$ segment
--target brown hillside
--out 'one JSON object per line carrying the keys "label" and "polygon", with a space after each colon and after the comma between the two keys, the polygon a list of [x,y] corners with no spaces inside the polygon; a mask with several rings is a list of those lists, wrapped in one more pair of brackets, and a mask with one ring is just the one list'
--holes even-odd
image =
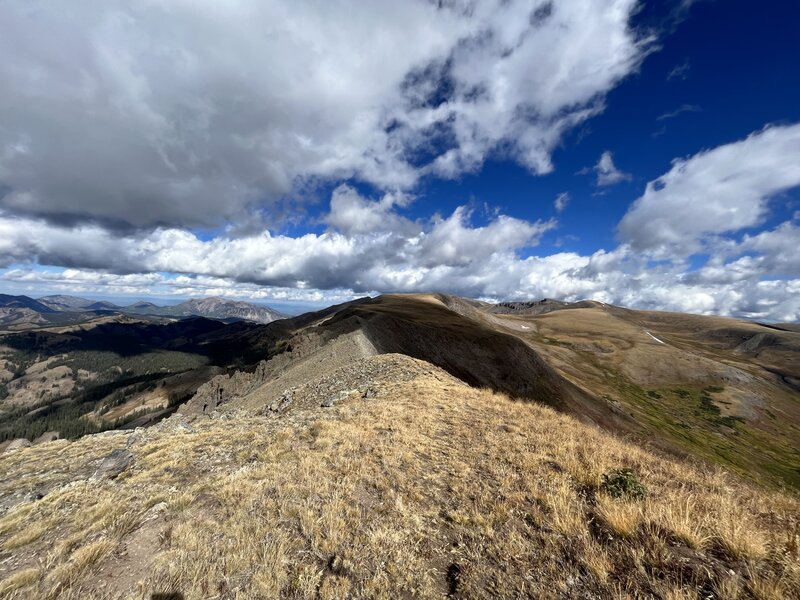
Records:
{"label": "brown hillside", "polygon": [[[389,353],[355,361],[307,383],[280,412],[265,410],[262,417],[233,407],[189,422],[177,415],[150,429],[88,436],[74,442],[56,441],[0,456],[0,574],[2,595],[19,598],[152,598],[156,594],[179,594],[184,598],[517,598],[698,597],[787,598],[800,594],[797,546],[797,501],[779,494],[760,492],[719,471],[665,459],[535,403],[511,401],[507,396],[468,386],[427,362]],[[647,491],[643,497],[604,482],[604,477],[626,467]],[[117,460],[100,463],[115,450]]]}

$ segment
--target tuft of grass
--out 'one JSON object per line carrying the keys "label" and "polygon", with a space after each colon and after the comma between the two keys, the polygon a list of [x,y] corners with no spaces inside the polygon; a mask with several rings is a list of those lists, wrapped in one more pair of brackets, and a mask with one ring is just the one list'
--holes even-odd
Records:
{"label": "tuft of grass", "polygon": [[15,592],[17,592],[36,583],[40,577],[40,570],[37,568],[29,568],[15,573],[1,580],[0,581],[0,597],[7,598],[11,598]]}
{"label": "tuft of grass", "polygon": [[17,528],[21,523],[23,523],[33,510],[34,506],[32,503],[27,503],[14,509],[0,519],[0,536],[4,535],[12,530]]}
{"label": "tuft of grass", "polygon": [[643,521],[643,513],[640,503],[628,501],[621,501],[601,493],[597,498],[596,515],[617,535],[624,538],[631,538]]}
{"label": "tuft of grass", "polygon": [[712,537],[710,530],[711,515],[700,506],[696,498],[690,494],[676,494],[664,501],[647,501],[645,507],[645,517],[654,529],[657,536],[659,531],[666,532],[692,549],[699,550],[706,548]]}
{"label": "tuft of grass", "polygon": [[260,565],[253,577],[256,589],[266,597],[278,597],[287,584],[288,580],[288,558],[286,554],[287,546],[286,541],[282,535],[268,536],[262,543]]}
{"label": "tuft of grass", "polygon": [[305,600],[311,600],[317,597],[317,591],[323,576],[323,570],[312,566],[304,566],[296,571],[289,583],[289,588],[293,594]]}
{"label": "tuft of grass", "polygon": [[38,540],[47,532],[51,525],[50,521],[44,520],[32,523],[22,530],[8,539],[3,545],[3,550],[12,550],[32,543]]}
{"label": "tuft of grass", "polygon": [[79,548],[73,552],[68,562],[63,563],[50,573],[49,578],[57,584],[62,586],[71,584],[81,575],[106,556],[113,550],[115,544],[110,539],[102,538]]}
{"label": "tuft of grass", "polygon": [[717,517],[714,525],[715,539],[735,561],[750,560],[761,560],[768,554],[768,544],[763,532],[755,524],[751,515],[738,504],[735,498],[726,498],[717,507]]}
{"label": "tuft of grass", "polygon": [[[748,577],[746,586],[748,590],[756,600],[784,600],[797,597],[798,588],[791,579],[791,577],[786,575],[776,576],[766,576],[758,571],[758,568],[751,564],[747,569]],[[794,569],[798,568],[794,565]]]}
{"label": "tuft of grass", "polygon": [[614,566],[613,561],[608,552],[605,548],[591,538],[587,538],[583,554],[583,561],[587,568],[601,584],[605,585],[608,581]]}
{"label": "tuft of grass", "polygon": [[[697,600],[697,593],[696,589],[687,589],[683,585],[669,584],[657,586],[661,596],[665,600]],[[626,595],[625,597],[629,598],[631,597]]]}
{"label": "tuft of grass", "polygon": [[111,519],[111,524],[109,528],[112,535],[117,539],[121,539],[136,529],[140,524],[142,516],[137,512],[131,510],[120,514],[114,515]]}
{"label": "tuft of grass", "polygon": [[324,578],[319,590],[319,598],[322,600],[346,600],[349,596],[351,584],[350,580],[346,578],[337,576],[330,576]]}
{"label": "tuft of grass", "polygon": [[717,598],[721,600],[736,600],[742,596],[742,587],[739,578],[733,575],[728,575],[726,576],[722,576],[713,583],[712,588]]}
{"label": "tuft of grass", "polygon": [[562,478],[557,480],[549,490],[545,500],[551,511],[549,518],[552,525],[555,529],[565,535],[578,536],[585,531],[587,522],[584,504],[567,479]]}

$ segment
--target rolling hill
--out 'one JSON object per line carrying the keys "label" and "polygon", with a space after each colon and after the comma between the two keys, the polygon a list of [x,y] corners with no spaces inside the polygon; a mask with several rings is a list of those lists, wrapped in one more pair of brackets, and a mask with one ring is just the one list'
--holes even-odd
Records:
{"label": "rolling hill", "polygon": [[95,316],[93,312],[66,312],[52,306],[46,302],[41,302],[26,296],[15,296],[0,294],[0,328],[11,330],[21,330],[41,326],[60,324],[85,322]]}
{"label": "rolling hill", "polygon": [[51,295],[39,298],[37,301],[55,310],[69,312],[73,311],[92,310],[113,310],[120,307],[112,303],[104,301],[96,301],[78,297],[65,295]]}

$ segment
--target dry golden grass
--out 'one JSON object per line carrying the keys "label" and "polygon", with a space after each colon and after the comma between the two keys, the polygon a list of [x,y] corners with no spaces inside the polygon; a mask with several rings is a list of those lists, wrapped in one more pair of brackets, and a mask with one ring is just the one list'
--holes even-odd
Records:
{"label": "dry golden grass", "polygon": [[37,540],[45,534],[50,526],[50,521],[32,522],[26,527],[7,539],[3,544],[3,550],[10,550],[27,545]]}
{"label": "dry golden grass", "polygon": [[623,538],[631,538],[643,521],[644,516],[641,503],[636,501],[629,501],[611,498],[603,493],[597,496],[596,514],[604,524],[608,526],[613,533]]}
{"label": "dry golden grass", "polygon": [[[379,398],[347,401],[330,409],[298,409],[275,419],[241,414],[192,422],[193,432],[183,434],[165,423],[131,444],[135,466],[116,482],[79,482],[56,487],[36,503],[23,503],[0,518],[0,563],[13,554],[25,565],[50,554],[47,578],[0,570],[6,588],[21,598],[41,598],[56,591],[63,598],[149,598],[154,593],[181,592],[185,598],[440,598],[452,592],[466,598],[700,597],[787,598],[800,596],[800,571],[793,539],[800,507],[794,498],[752,488],[721,472],[665,459],[543,407],[467,387],[423,362],[384,357],[369,359],[389,364]],[[27,450],[27,467],[0,458],[0,467],[25,481],[46,481],[49,464],[101,456],[126,442],[128,433]],[[602,491],[601,474],[624,466],[634,470],[648,490],[645,500],[614,499]],[[6,544],[35,523],[55,523],[42,537],[9,550]],[[393,383],[391,363],[420,373],[412,382]],[[150,514],[163,501],[164,513]],[[108,572],[131,574],[110,579]]]}
{"label": "dry golden grass", "polygon": [[64,587],[71,586],[76,580],[111,551],[115,545],[109,539],[99,539],[75,550],[66,562],[60,564],[48,574],[46,581],[53,586],[51,590],[59,591]]}
{"label": "dry golden grass", "polygon": [[584,563],[600,584],[604,585],[607,583],[614,566],[612,558],[603,546],[591,538],[587,536],[585,540],[585,544],[582,553]]}
{"label": "dry golden grass", "polygon": [[22,521],[27,517],[34,508],[34,504],[29,504],[17,508],[14,512],[0,519],[0,535],[4,535],[13,529],[17,528]]}
{"label": "dry golden grass", "polygon": [[[671,490],[664,497],[656,501],[648,501],[645,510],[648,517],[648,523],[653,527],[660,528],[671,533],[677,540],[696,550],[704,550],[711,539],[710,530],[712,526],[710,522],[711,513],[699,505],[694,493],[680,490]],[[725,498],[717,497],[717,502],[723,502]]]}
{"label": "dry golden grass", "polygon": [[40,576],[40,571],[36,568],[30,568],[15,572],[15,573],[0,581],[0,597],[7,597],[19,590],[32,586],[36,583]]}

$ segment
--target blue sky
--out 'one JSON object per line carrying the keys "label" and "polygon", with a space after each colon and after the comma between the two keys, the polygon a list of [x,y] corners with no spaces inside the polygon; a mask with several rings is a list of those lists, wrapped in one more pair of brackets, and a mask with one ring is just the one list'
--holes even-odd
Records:
{"label": "blue sky", "polygon": [[199,2],[171,7],[147,2],[75,3],[68,8],[15,1],[0,6],[0,290],[37,296],[58,292],[118,300],[151,297],[172,301],[191,296],[220,295],[295,307],[316,306],[381,292],[443,291],[483,298],[591,298],[630,306],[781,320],[800,320],[800,188],[800,45],[795,41],[800,5],[790,2],[581,0],[456,3],[437,9],[426,1],[357,3]]}
{"label": "blue sky", "polygon": [[[527,220],[557,216],[553,206],[540,201],[567,191],[570,195],[569,207],[560,217],[560,228],[545,236],[535,252],[569,250],[585,254],[616,246],[615,227],[630,205],[642,192],[647,182],[668,171],[672,160],[743,138],[770,123],[797,123],[800,119],[800,50],[796,26],[800,19],[800,3],[767,3],[762,10],[754,9],[752,2],[733,0],[695,2],[672,31],[659,39],[659,49],[648,56],[638,73],[630,76],[608,94],[604,111],[567,135],[561,147],[554,152],[555,171],[545,176],[532,176],[523,167],[508,161],[488,161],[480,172],[454,181],[427,181],[422,203],[415,203],[413,216],[422,217],[427,210],[451,211],[467,198],[501,208],[506,214]],[[603,151],[612,151],[616,166],[631,175],[630,181],[599,189],[592,176],[575,175],[582,169],[595,164]],[[637,20],[656,27],[668,24],[676,2],[649,2]],[[800,195],[795,188],[784,201],[772,204],[774,224],[788,219],[800,206]]]}

